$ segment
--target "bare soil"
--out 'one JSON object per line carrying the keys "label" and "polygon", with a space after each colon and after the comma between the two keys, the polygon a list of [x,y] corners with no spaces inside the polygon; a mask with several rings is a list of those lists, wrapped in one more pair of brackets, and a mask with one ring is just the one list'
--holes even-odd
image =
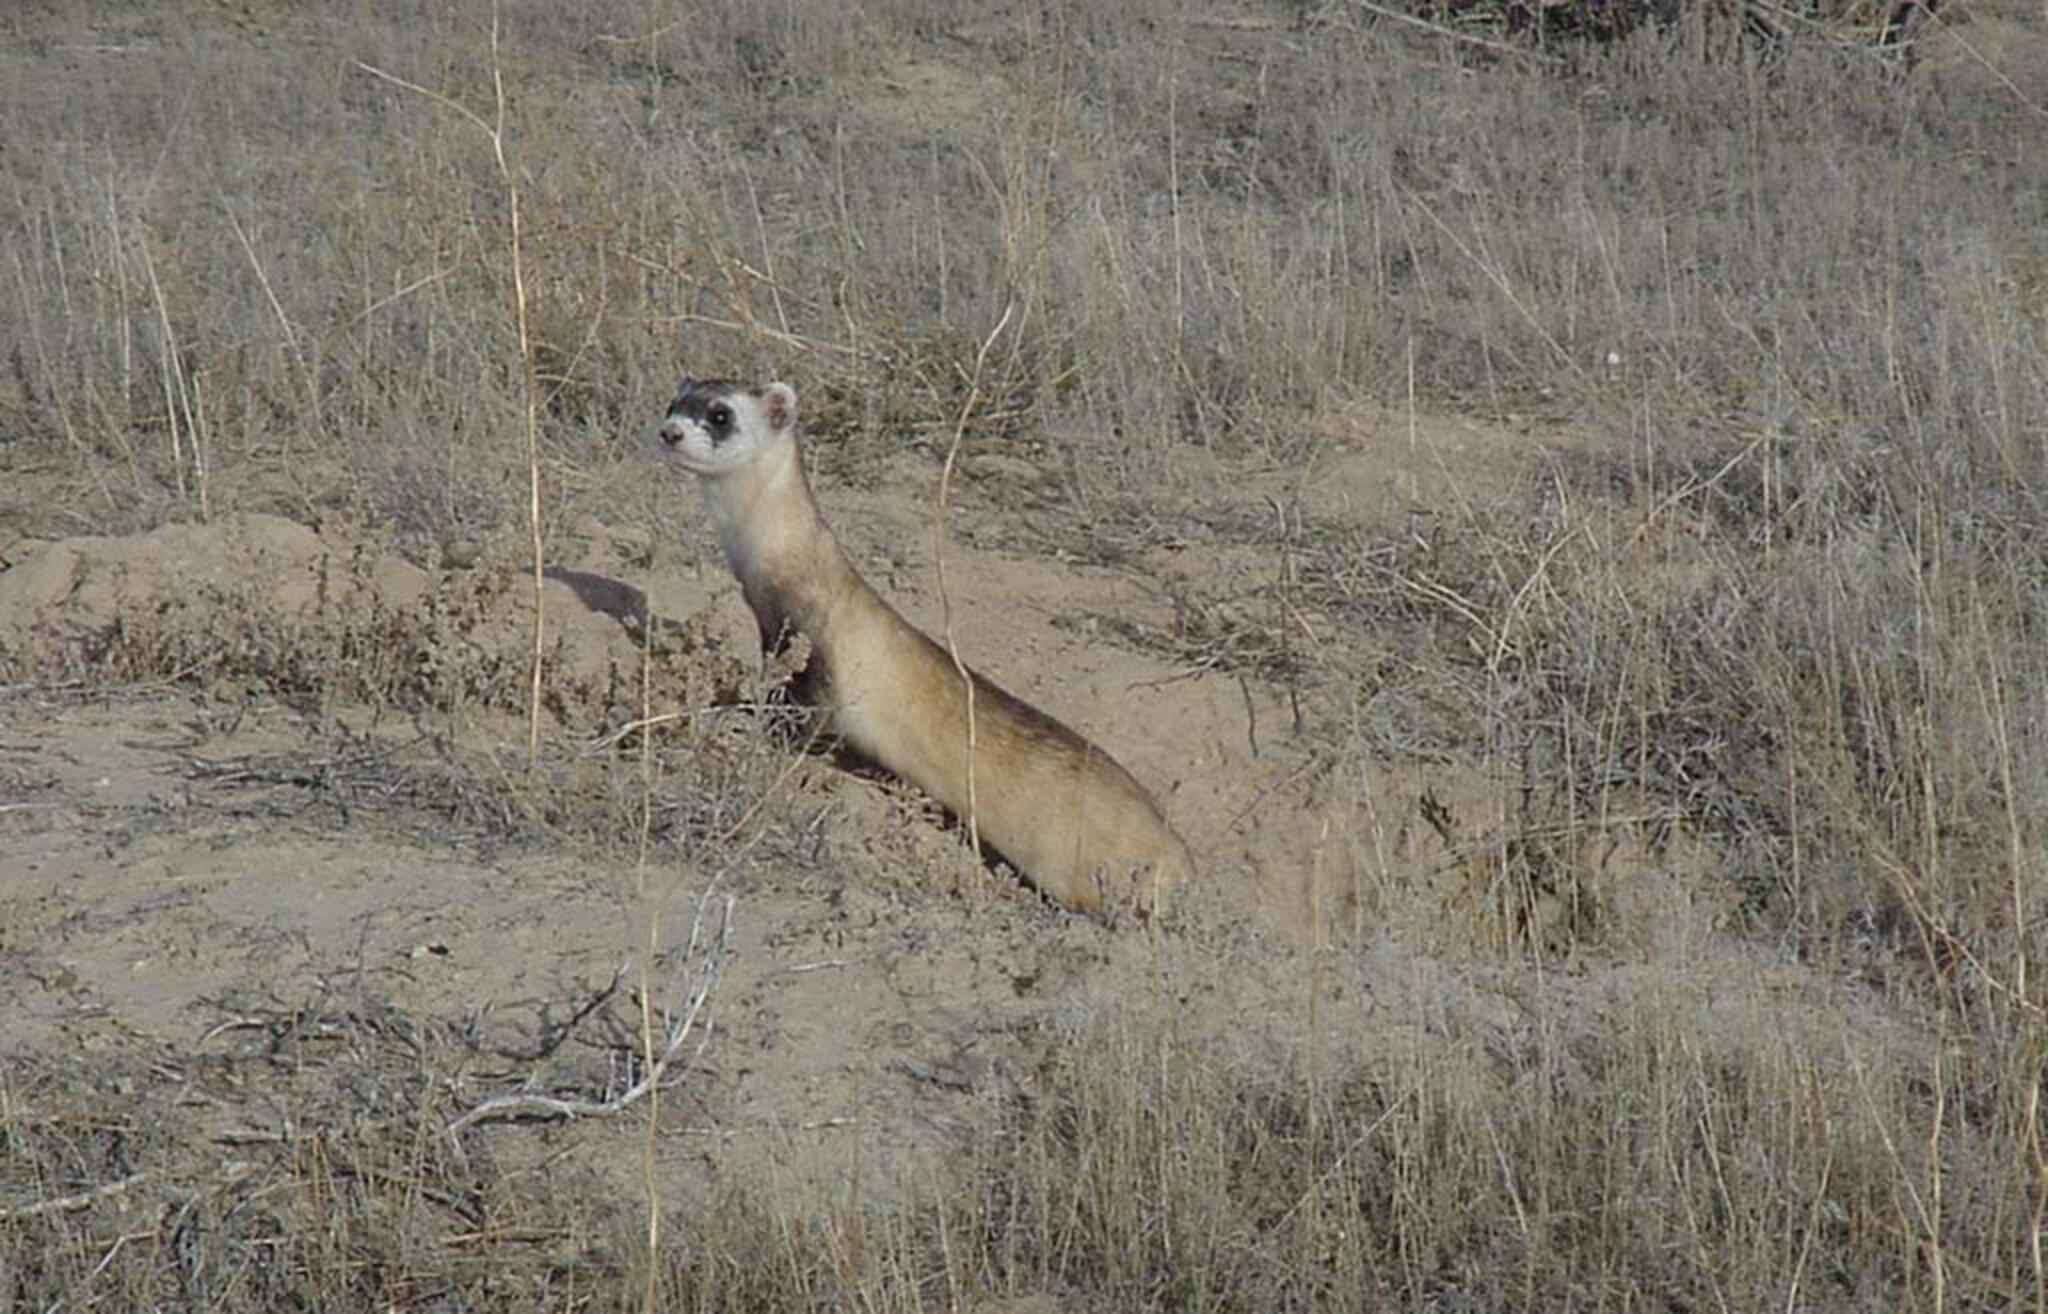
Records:
{"label": "bare soil", "polygon": [[[1459,824],[1481,834],[1486,783],[1465,767],[1365,764],[1378,834],[1362,834],[1355,801],[1315,782],[1327,770],[1300,742],[1286,690],[1134,647],[1129,635],[1175,631],[1170,603],[1124,572],[1003,551],[1003,516],[970,481],[946,550],[953,633],[967,658],[1007,687],[1106,744],[1158,795],[1201,859],[1186,911],[1155,935],[1060,914],[1003,871],[978,868],[949,821],[907,786],[800,755],[774,808],[805,834],[802,860],[685,866],[657,851],[649,873],[625,851],[456,824],[406,784],[422,736],[354,707],[291,706],[254,691],[238,702],[173,684],[113,689],[19,686],[4,700],[0,968],[16,1001],[7,1040],[19,1050],[123,1053],[137,1067],[188,1073],[206,1058],[275,1042],[277,1028],[355,1008],[440,1021],[502,1066],[476,1072],[449,1105],[505,1087],[593,1081],[570,1054],[518,1064],[556,1021],[600,997],[646,946],[649,918],[665,954],[685,940],[701,898],[733,895],[734,955],[714,1002],[715,1036],[671,1105],[662,1180],[695,1199],[723,1173],[810,1190],[858,1175],[865,1190],[932,1167],[919,1158],[1020,1088],[1047,1020],[1150,991],[1161,968],[1158,935],[1258,943],[1283,961],[1314,936],[1352,927],[1364,887],[1408,891],[1368,933],[1387,957],[1402,930],[1441,944],[1424,923],[1473,896],[1470,870],[1415,815],[1425,789],[1466,811]],[[429,571],[272,517],[236,518],[125,537],[15,542],[0,581],[0,631],[54,668],[114,623],[196,597],[271,609],[285,625],[337,607],[402,614],[461,574]],[[717,556],[678,547],[642,578],[620,578],[604,525],[589,525],[584,556],[556,565],[544,599],[567,723],[549,732],[596,734],[606,667],[638,667],[632,618],[586,604],[650,598],[654,613],[705,634],[703,689],[752,661],[753,623]],[[1314,472],[1248,476],[1224,516],[1301,503],[1367,534],[1403,504],[1397,491],[1455,463],[1469,495],[1475,467],[1523,460],[1517,435],[1461,420],[1419,425],[1351,418]],[[940,634],[929,470],[908,459],[877,491],[821,493],[857,560],[914,622]],[[1724,909],[1642,852],[1609,857],[1601,879],[1628,890],[1638,938],[1709,948]],[[1297,1005],[1284,971],[1260,987],[1242,949],[1204,967],[1180,961],[1223,1020]],[[530,579],[489,562],[502,576],[464,641],[517,662],[531,621]],[[1256,591],[1271,568],[1225,546],[1180,541],[1160,549],[1158,572]],[[466,731],[517,757],[517,719],[486,711]],[[626,1130],[594,1128],[624,1186],[640,1166]],[[215,1097],[214,1130],[264,1123],[262,1111]],[[352,590],[321,602],[315,580],[354,560]],[[1303,644],[1342,641],[1303,614]]]}

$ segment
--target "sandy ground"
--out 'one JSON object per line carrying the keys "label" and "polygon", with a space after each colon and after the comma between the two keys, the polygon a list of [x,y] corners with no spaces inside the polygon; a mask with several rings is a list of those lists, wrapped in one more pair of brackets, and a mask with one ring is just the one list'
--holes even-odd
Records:
{"label": "sandy ground", "polygon": [[[0,1041],[8,1051],[151,1071],[175,1099],[198,1099],[217,1139],[286,1135],[287,1110],[206,1085],[207,1060],[277,1043],[278,1027],[399,1018],[471,1053],[461,1084],[437,1095],[450,1118],[486,1095],[519,1088],[596,1097],[620,1086],[639,970],[652,939],[656,996],[672,1005],[689,991],[687,944],[700,900],[731,909],[731,949],[710,1004],[711,1038],[664,1108],[664,1177],[684,1199],[730,1175],[812,1191],[820,1180],[882,1192],[1030,1082],[1038,1044],[1114,997],[1179,998],[1202,1026],[1284,1029],[1302,1007],[1302,945],[1337,934],[1351,948],[1319,988],[1394,1025],[1516,1028],[1526,1007],[1430,955],[1470,934],[1468,871],[1413,817],[1423,789],[1484,832],[1486,783],[1467,768],[1359,762],[1345,787],[1292,731],[1290,690],[1171,660],[1103,633],[1102,616],[1171,628],[1170,607],[1129,573],[1005,550],[999,523],[976,524],[972,494],[947,559],[954,628],[966,656],[994,678],[1105,744],[1159,795],[1199,856],[1200,879],[1163,928],[1109,928],[1059,912],[1007,877],[980,868],[914,791],[813,758],[794,760],[772,809],[801,843],[682,862],[660,849],[642,866],[630,846],[507,837],[390,796],[398,778],[361,765],[412,733],[353,710],[170,683],[105,691],[56,679],[12,686],[0,700],[0,989],[12,1003]],[[18,653],[63,647],[65,633],[210,589],[289,618],[307,609],[317,560],[341,547],[285,520],[237,518],[124,539],[14,542],[0,577],[0,637]],[[658,615],[695,626],[705,669],[751,663],[752,620],[707,542],[676,544],[637,578],[624,571],[603,525],[589,525],[547,596],[564,655],[556,669],[576,738],[601,717],[598,671],[637,660],[618,602],[643,589]],[[1311,490],[1317,513],[1382,527],[1456,483],[1471,495],[1475,451],[1511,459],[1521,435],[1448,423],[1423,433],[1367,415],[1347,421],[1315,470],[1241,481],[1237,496],[1254,511]],[[819,489],[857,562],[920,625],[939,625],[925,469],[907,466],[879,492]],[[1627,870],[1624,931],[1661,956],[1713,941],[1720,912],[1672,856],[1608,851],[1610,876]],[[638,1145],[624,1119],[578,1123],[591,1170],[629,1189]],[[1249,589],[1273,566],[1239,550],[1181,542],[1154,569],[1243,576]],[[472,641],[520,649],[530,605],[509,564]],[[351,606],[430,593],[433,575],[393,558],[356,571]],[[468,733],[516,756],[518,723],[478,718]],[[1752,963],[1729,961],[1727,979],[1758,987]],[[1335,629],[1303,616],[1307,639],[1337,642]],[[1371,477],[1399,461],[1409,487]],[[511,1147],[524,1132],[473,1130]]]}

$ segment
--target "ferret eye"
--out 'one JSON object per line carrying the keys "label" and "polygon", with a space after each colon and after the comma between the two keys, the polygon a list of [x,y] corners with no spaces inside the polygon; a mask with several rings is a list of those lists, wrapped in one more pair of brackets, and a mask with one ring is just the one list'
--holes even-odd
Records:
{"label": "ferret eye", "polygon": [[728,429],[732,423],[733,415],[729,406],[721,403],[711,406],[706,413],[706,419],[708,424],[712,429],[720,431]]}

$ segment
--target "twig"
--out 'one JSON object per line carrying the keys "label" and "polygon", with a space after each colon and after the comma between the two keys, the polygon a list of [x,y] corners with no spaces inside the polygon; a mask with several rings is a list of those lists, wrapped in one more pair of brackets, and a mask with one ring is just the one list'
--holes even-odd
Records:
{"label": "twig", "polygon": [[[283,335],[285,345],[299,371],[300,379],[306,390],[308,407],[314,418],[316,429],[324,428],[321,397],[317,379],[309,366],[300,344],[300,336],[281,305],[251,239],[237,217],[231,205],[223,198],[222,207],[236,236],[246,255],[267,301]],[[287,457],[291,454],[287,445]]]}
{"label": "twig", "polygon": [[[719,979],[731,944],[733,896],[727,895],[714,941],[706,945],[703,936],[705,910],[711,899],[700,899],[684,957],[701,962],[680,1014],[669,1021],[663,1051],[633,1086],[605,1100],[547,1096],[523,1091],[487,1098],[448,1125],[447,1130],[452,1139],[466,1128],[481,1122],[521,1114],[542,1114],[568,1119],[616,1114],[664,1085],[671,1065],[681,1055]],[[712,1036],[708,1022],[684,1066],[700,1055]]]}
{"label": "twig", "polygon": [[606,754],[631,735],[672,723],[689,721],[698,717],[729,713],[758,715],[778,710],[786,710],[786,706],[770,701],[736,701],[657,714],[647,713],[609,732],[586,741],[580,753],[586,757]]}
{"label": "twig", "polygon": [[835,353],[868,360],[879,360],[883,357],[878,352],[821,340],[806,338],[796,334],[778,330],[751,320],[745,323],[701,314],[680,314],[667,321],[677,324],[696,324],[736,332],[754,332],[774,343],[796,350]]}
{"label": "twig", "polygon": [[[652,1067],[656,1061],[652,999],[654,992],[648,971],[656,960],[661,926],[660,908],[649,899],[649,863],[655,806],[655,760],[651,736],[643,731],[638,745],[642,792],[634,871],[637,894],[642,906],[650,908],[646,931],[647,945],[639,991],[639,1038],[643,1062]],[[649,1255],[660,1253],[662,1212],[656,1153],[660,1111],[658,1090],[645,1125],[641,1151],[641,1168],[647,1208],[646,1230]],[[653,643],[654,627],[651,617],[641,626],[639,700],[639,721],[644,728],[652,723]],[[642,1306],[650,1314],[658,1310],[658,1279],[650,1264]],[[709,892],[709,886],[699,900],[699,913]]]}
{"label": "twig", "polygon": [[632,734],[654,728],[661,725],[689,719],[696,712],[687,710],[656,714],[648,714],[643,708],[643,715],[608,733],[588,742],[582,751],[585,757],[606,753]]}
{"label": "twig", "polygon": [[1350,0],[1357,7],[1377,15],[1414,26],[1451,40],[1477,46],[1497,53],[1544,64],[1555,65],[1562,63],[1560,59],[1489,38],[1463,32],[1407,14],[1383,7],[1368,0]]}
{"label": "twig", "polygon": [[1629,537],[1632,546],[1641,541],[1662,514],[1695,494],[1711,490],[1719,484],[1740,464],[1773,436],[1768,432],[1760,434],[1723,464],[1715,473],[1705,479],[1691,478],[1682,486],[1662,499],[1645,517],[1643,521]]}
{"label": "twig", "polygon": [[0,1212],[0,1219],[24,1219],[51,1213],[75,1211],[122,1193],[148,1180],[150,1174],[145,1171],[84,1191]]}
{"label": "twig", "polygon": [[532,562],[534,613],[528,708],[528,769],[538,767],[540,715],[545,634],[544,553],[538,423],[539,400],[529,319],[529,301],[523,266],[523,221],[519,189],[505,149],[508,109],[500,55],[500,13],[493,0],[490,33],[494,120],[490,121],[452,98],[359,60],[355,65],[371,75],[424,96],[459,114],[488,137],[499,176],[505,189],[509,216],[509,249],[514,310],[522,372],[529,481],[529,533]]}
{"label": "twig", "polygon": [[[543,1024],[538,1046],[531,1053],[517,1053],[503,1046],[495,1050],[501,1057],[530,1062],[545,1060],[553,1056],[582,1023],[615,996],[631,965],[629,960],[618,967],[610,981],[579,1006],[567,1020],[559,1024]],[[479,1013],[472,1021],[473,1028],[481,1023],[485,1013]],[[646,986],[643,977],[643,995]]]}
{"label": "twig", "polygon": [[967,830],[976,862],[984,861],[978,830],[976,764],[977,748],[976,691],[973,676],[960,656],[952,625],[952,613],[945,575],[946,524],[951,477],[972,409],[979,397],[980,382],[987,355],[1011,318],[1016,304],[1011,300],[977,352],[967,397],[963,403],[942,470],[934,524],[934,553],[945,646],[966,691],[967,736],[966,765]]}

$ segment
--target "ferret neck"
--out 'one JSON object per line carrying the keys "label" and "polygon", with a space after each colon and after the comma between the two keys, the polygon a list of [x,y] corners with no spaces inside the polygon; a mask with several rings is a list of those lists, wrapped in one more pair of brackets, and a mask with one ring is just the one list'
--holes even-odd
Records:
{"label": "ferret neck", "polygon": [[846,589],[842,579],[851,569],[815,506],[797,444],[786,440],[762,451],[754,462],[719,479],[705,481],[706,502],[716,524],[725,556],[760,624],[764,646],[775,647],[785,626],[801,630],[817,643],[828,624],[832,600]]}

